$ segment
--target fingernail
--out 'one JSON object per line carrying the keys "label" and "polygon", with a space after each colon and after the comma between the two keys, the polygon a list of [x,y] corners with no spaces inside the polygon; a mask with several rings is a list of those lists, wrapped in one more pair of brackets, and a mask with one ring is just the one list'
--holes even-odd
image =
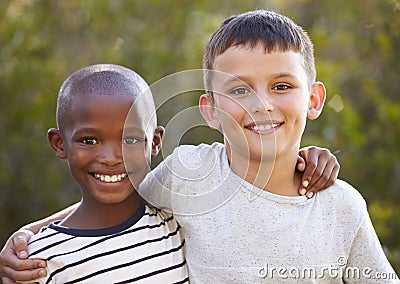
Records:
{"label": "fingernail", "polygon": [[19,257],[22,258],[26,258],[28,255],[29,254],[25,251],[20,251],[19,253]]}
{"label": "fingernail", "polygon": [[310,191],[311,192],[308,192],[306,196],[308,197],[306,198],[311,198],[312,197],[314,193]]}
{"label": "fingernail", "polygon": [[40,277],[44,277],[46,275],[46,271],[42,269],[42,270],[39,271],[39,275]]}
{"label": "fingernail", "polygon": [[44,262],[40,262],[39,267],[44,268],[46,267],[46,264]]}
{"label": "fingernail", "polygon": [[300,191],[300,195],[304,196],[306,192],[306,189],[304,188],[303,187]]}
{"label": "fingernail", "polygon": [[302,184],[305,188],[307,188],[309,184],[309,181],[308,180],[304,180]]}

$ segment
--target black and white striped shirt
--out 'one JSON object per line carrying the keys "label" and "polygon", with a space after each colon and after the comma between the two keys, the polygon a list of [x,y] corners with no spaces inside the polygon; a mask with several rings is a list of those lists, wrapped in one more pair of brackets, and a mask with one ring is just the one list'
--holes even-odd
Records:
{"label": "black and white striped shirt", "polygon": [[47,276],[38,280],[38,283],[172,283],[188,283],[188,276],[186,263],[184,255],[184,242],[182,229],[171,214],[161,210],[152,208],[142,203],[139,210],[128,220],[122,224],[114,227],[104,229],[88,230],[71,229],[57,225],[58,221],[42,229],[40,233],[31,238],[29,245],[30,258],[41,258],[47,260]]}

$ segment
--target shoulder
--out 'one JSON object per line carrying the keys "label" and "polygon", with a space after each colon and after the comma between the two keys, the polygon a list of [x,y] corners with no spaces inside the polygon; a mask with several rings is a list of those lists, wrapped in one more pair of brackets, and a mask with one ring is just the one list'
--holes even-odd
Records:
{"label": "shoulder", "polygon": [[162,209],[157,208],[149,204],[145,204],[145,213],[143,217],[148,216],[149,216],[150,219],[158,219],[164,221],[174,219],[172,212]]}
{"label": "shoulder", "polygon": [[337,179],[333,185],[325,190],[320,191],[321,194],[334,195],[336,199],[337,198],[344,199],[349,199],[354,200],[363,201],[364,199],[358,190],[353,187],[352,185],[347,182],[343,180]]}
{"label": "shoulder", "polygon": [[55,245],[56,244],[61,243],[71,237],[52,229],[54,228],[50,227],[59,222],[55,222],[48,225],[48,226],[41,228],[39,232],[31,237],[29,241],[28,246],[29,254],[30,258],[39,258],[37,257],[44,258],[48,254],[48,250],[53,250]]}
{"label": "shoulder", "polygon": [[172,155],[184,159],[188,160],[189,159],[198,159],[199,157],[220,155],[225,152],[225,145],[218,142],[216,142],[212,144],[204,144],[204,143],[197,145],[181,145],[175,148]]}
{"label": "shoulder", "polygon": [[176,148],[170,158],[170,162],[175,171],[179,171],[181,170],[187,173],[191,174],[192,172],[196,175],[200,172],[209,172],[212,168],[221,163],[226,155],[225,149],[225,145],[217,142],[210,145],[209,144],[189,145],[182,145]]}
{"label": "shoulder", "polygon": [[363,215],[366,210],[366,202],[358,190],[348,183],[342,180],[338,180],[332,186],[326,189],[319,192],[316,196],[319,200],[319,201],[332,210],[332,209],[338,214],[349,215],[359,218]]}
{"label": "shoulder", "polygon": [[58,223],[62,221],[60,220],[58,221],[56,221],[49,224],[48,225],[41,228],[38,233],[32,236],[29,241],[29,244],[33,243],[33,242],[41,239],[46,238],[49,236],[53,236],[58,235],[59,232],[53,229],[53,226],[57,226]]}
{"label": "shoulder", "polygon": [[204,143],[197,145],[181,145],[175,148],[171,154],[164,158],[164,159],[154,170],[161,172],[165,167],[169,169],[169,171],[173,164],[175,167],[180,165],[185,167],[185,169],[195,168],[206,163],[212,163],[217,159],[219,160],[224,157],[225,153],[225,145],[218,142],[211,144],[204,144]]}
{"label": "shoulder", "polygon": [[142,218],[146,218],[150,221],[146,221],[151,223],[158,222],[162,223],[164,225],[169,224],[174,226],[172,227],[174,227],[178,226],[177,222],[171,210],[165,209],[160,209],[155,207],[151,205],[146,204],[145,207],[145,212]]}
{"label": "shoulder", "polygon": [[175,234],[183,240],[183,236],[180,236],[181,232],[181,228],[174,217],[174,215],[169,211],[156,208],[150,205],[146,205],[145,212],[143,219],[144,224],[140,225],[148,224],[149,226],[144,227],[148,227],[151,232],[156,233],[162,235],[167,235],[171,233]]}

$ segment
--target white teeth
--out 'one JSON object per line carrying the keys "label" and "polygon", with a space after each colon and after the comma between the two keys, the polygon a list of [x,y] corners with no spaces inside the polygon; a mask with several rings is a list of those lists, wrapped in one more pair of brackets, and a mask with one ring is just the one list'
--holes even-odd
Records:
{"label": "white teeth", "polygon": [[118,182],[127,177],[127,173],[126,173],[115,175],[109,176],[111,175],[102,175],[97,173],[93,175],[95,176],[95,178],[104,182],[110,183]]}
{"label": "white teeth", "polygon": [[280,124],[275,124],[275,123],[273,124],[269,124],[259,125],[255,125],[253,128],[253,130],[258,131],[265,131],[276,127]]}

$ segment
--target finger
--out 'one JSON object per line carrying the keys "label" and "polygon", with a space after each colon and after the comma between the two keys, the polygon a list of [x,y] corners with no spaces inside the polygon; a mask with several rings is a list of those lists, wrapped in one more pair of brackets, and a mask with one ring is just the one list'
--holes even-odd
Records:
{"label": "finger", "polygon": [[319,179],[313,184],[309,186],[306,196],[310,198],[311,197],[317,192],[321,190],[329,187],[333,185],[336,180],[339,170],[339,166],[331,164],[328,164],[320,175]]}
{"label": "finger", "polygon": [[46,263],[44,260],[40,259],[27,259],[23,260],[17,259],[15,262],[13,258],[13,260],[10,260],[10,264],[9,267],[14,270],[17,271],[22,271],[33,270],[37,269],[44,268],[46,267]]}
{"label": "finger", "polygon": [[314,181],[316,180],[314,176],[317,169],[318,159],[318,157],[314,155],[309,155],[308,158],[304,172],[303,171],[302,181],[301,183],[304,188],[308,188],[312,183]]}
{"label": "finger", "polygon": [[320,181],[319,179],[315,185],[315,188],[320,188],[320,190],[323,189],[327,188],[333,185],[337,179],[337,178],[339,171],[339,167],[340,166],[337,165],[333,166],[333,169],[329,169],[325,171],[324,172],[321,176]]}
{"label": "finger", "polygon": [[[309,184],[307,188],[309,190],[315,188],[317,188],[317,191],[322,189],[322,187],[317,187],[320,186],[321,186],[327,181],[328,177],[326,176],[328,172],[326,169],[327,169],[327,165],[323,165],[320,163],[318,167],[317,165],[309,181]],[[329,173],[329,175],[331,171],[330,169]],[[324,175],[325,173],[325,177]]]}
{"label": "finger", "polygon": [[24,236],[18,235],[13,240],[14,245],[14,249],[16,254],[20,259],[24,259],[28,258],[28,250],[27,241]]}
{"label": "finger", "polygon": [[331,179],[333,179],[332,184],[332,186],[335,182],[337,180],[340,169],[340,165],[338,164],[336,165],[335,166],[331,174]]}
{"label": "finger", "polygon": [[306,167],[306,163],[303,157],[299,156],[298,156],[297,160],[296,169],[301,172],[303,172],[304,171]]}
{"label": "finger", "polygon": [[17,256],[22,259],[24,259],[28,258],[28,242],[30,238],[31,238],[33,234],[31,231],[25,230],[20,230],[12,237],[12,241],[13,245],[12,247],[15,251]]}
{"label": "finger", "polygon": [[315,170],[311,179],[309,189],[312,187],[316,188],[316,191],[324,189],[330,186],[334,183],[337,178],[339,171],[340,166],[336,158],[329,150],[325,149],[326,150],[321,150],[318,159],[319,167]]}
{"label": "finger", "polygon": [[310,176],[309,181],[305,180],[303,183],[304,188],[301,191],[302,195],[304,195],[308,198],[312,198],[322,187],[321,187],[319,182],[323,183],[324,178],[323,175],[329,172],[329,173],[332,171],[327,170],[325,173],[326,167],[324,167],[323,169],[321,165],[317,166],[315,163],[315,167],[311,177]]}
{"label": "finger", "polygon": [[309,183],[310,176],[310,169],[308,169],[308,173],[305,174],[304,172],[306,168],[306,160],[308,160],[307,156],[309,151],[308,152],[309,147],[304,148],[300,149],[297,160],[297,164],[296,167],[298,171],[303,172],[301,184],[299,188],[298,189],[299,194],[303,196],[304,195],[305,195],[307,191],[307,187]]}
{"label": "finger", "polygon": [[7,267],[8,268],[4,268],[3,272],[5,273],[5,277],[2,279],[8,279],[6,280],[10,282],[4,282],[3,280],[3,283],[16,283],[12,281],[32,281],[39,278],[43,277],[47,275],[46,269],[42,268],[40,268],[29,270],[17,271]]}
{"label": "finger", "polygon": [[2,278],[2,283],[5,284],[14,284],[18,282],[16,282],[11,279],[6,277],[2,277],[1,280]]}
{"label": "finger", "polygon": [[10,277],[14,279],[15,278],[11,277],[15,272],[24,271],[41,268],[45,268],[46,267],[46,263],[44,260],[40,259],[24,259],[22,260],[17,257],[12,249],[8,249],[2,252],[1,265],[1,275],[4,276]]}
{"label": "finger", "polygon": [[41,259],[21,259],[17,257],[16,253],[14,248],[10,245],[3,250],[0,255],[0,274],[3,276],[10,277],[12,278],[10,273],[18,272],[18,271],[35,269],[40,268],[46,268],[46,262]]}
{"label": "finger", "polygon": [[325,165],[325,167],[321,175],[317,181],[315,182],[313,186],[318,188],[321,190],[333,185],[337,178],[339,171],[340,166],[335,157],[332,159],[336,162],[332,162],[332,161]]}

